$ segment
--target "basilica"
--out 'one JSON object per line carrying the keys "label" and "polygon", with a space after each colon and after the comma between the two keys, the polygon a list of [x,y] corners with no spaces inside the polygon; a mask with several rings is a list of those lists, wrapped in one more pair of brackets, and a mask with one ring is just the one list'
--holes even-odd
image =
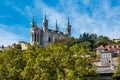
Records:
{"label": "basilica", "polygon": [[49,24],[48,26],[48,19],[46,17],[46,13],[45,16],[42,22],[42,27],[38,27],[35,21],[34,20],[34,15],[31,23],[30,35],[31,33],[30,39],[31,37],[31,45],[34,45],[36,42],[39,46],[39,47],[43,46],[48,45],[51,43],[53,43],[56,39],[60,39],[67,38],[71,36],[71,26],[69,22],[69,17],[68,20],[66,27],[66,32],[63,32],[59,31],[58,24],[57,26],[57,21],[56,19],[55,29],[53,29],[53,30],[48,28]]}

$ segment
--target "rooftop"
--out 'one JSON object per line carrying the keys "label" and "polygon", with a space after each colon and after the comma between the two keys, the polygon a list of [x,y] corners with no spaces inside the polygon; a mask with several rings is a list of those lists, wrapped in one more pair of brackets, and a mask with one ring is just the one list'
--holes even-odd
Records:
{"label": "rooftop", "polygon": [[103,49],[106,48],[102,45],[101,45],[96,49]]}

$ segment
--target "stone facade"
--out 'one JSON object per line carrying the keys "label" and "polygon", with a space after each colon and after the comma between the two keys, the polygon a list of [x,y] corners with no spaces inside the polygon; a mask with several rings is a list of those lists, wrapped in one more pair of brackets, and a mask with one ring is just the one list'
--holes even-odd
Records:
{"label": "stone facade", "polygon": [[[96,66],[98,74],[100,75],[98,79],[99,80],[113,80],[113,78],[114,80],[113,75],[118,65],[117,59],[120,55],[120,45],[118,44],[114,44],[116,45],[112,45],[102,46],[102,45],[97,48],[96,51],[96,55],[99,55],[100,57],[101,58],[93,61]],[[114,79],[116,80],[120,80],[120,79]]]}
{"label": "stone facade", "polygon": [[[115,45],[108,45],[104,47],[104,46],[101,45],[101,46],[96,49],[96,55],[100,55],[100,58],[99,61],[96,62],[94,62],[96,64],[100,63],[101,64],[101,66],[113,66],[114,65],[114,66],[117,66],[118,65],[117,58],[120,56],[120,45],[116,44]],[[98,65],[98,66],[100,66]],[[100,61],[100,62],[99,61]]]}
{"label": "stone facade", "polygon": [[115,51],[104,51],[106,52],[101,52],[100,58],[101,64],[101,65],[106,66],[113,66],[111,65],[117,66],[117,54],[113,52]]}
{"label": "stone facade", "polygon": [[102,45],[97,48],[96,49],[96,55],[100,54],[102,54],[100,53],[105,51],[105,47]]}
{"label": "stone facade", "polygon": [[66,28],[66,32],[63,32],[59,31],[59,29],[57,23],[57,19],[56,22],[55,29],[54,30],[48,29],[48,20],[46,18],[46,14],[45,17],[43,21],[42,22],[42,27],[39,28],[34,20],[34,15],[33,17],[33,21],[31,23],[31,27],[30,31],[31,37],[30,35],[31,39],[31,45],[34,45],[36,42],[39,46],[39,47],[43,46],[48,45],[51,43],[53,43],[56,39],[60,39],[67,38],[71,36],[71,25],[69,23],[69,19],[68,17],[68,22]]}
{"label": "stone facade", "polygon": [[28,48],[28,43],[23,41],[19,41],[20,47],[21,45],[21,50],[27,50]]}
{"label": "stone facade", "polygon": [[120,39],[113,39],[113,42],[117,42],[116,43],[120,41]]}

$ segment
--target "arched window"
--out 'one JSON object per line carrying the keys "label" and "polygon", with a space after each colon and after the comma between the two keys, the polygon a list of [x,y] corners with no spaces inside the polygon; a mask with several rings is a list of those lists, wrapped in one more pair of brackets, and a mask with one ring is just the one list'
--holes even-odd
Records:
{"label": "arched window", "polygon": [[51,38],[49,36],[48,38],[48,42],[51,42]]}
{"label": "arched window", "polygon": [[35,34],[35,39],[34,39],[36,43],[36,32]]}

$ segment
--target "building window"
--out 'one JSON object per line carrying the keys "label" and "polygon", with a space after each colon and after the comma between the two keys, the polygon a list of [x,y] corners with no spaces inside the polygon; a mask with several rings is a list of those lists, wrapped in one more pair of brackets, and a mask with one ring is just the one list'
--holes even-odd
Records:
{"label": "building window", "polygon": [[104,58],[105,58],[105,54],[102,54],[101,57]]}
{"label": "building window", "polygon": [[109,62],[110,63],[111,63],[110,59]]}
{"label": "building window", "polygon": [[36,41],[36,32],[35,34],[35,43]]}
{"label": "building window", "polygon": [[49,36],[48,38],[48,42],[51,42],[51,38]]}
{"label": "building window", "polygon": [[107,54],[107,58],[110,58],[110,54]]}
{"label": "building window", "polygon": [[104,58],[106,58],[106,54],[104,54]]}

